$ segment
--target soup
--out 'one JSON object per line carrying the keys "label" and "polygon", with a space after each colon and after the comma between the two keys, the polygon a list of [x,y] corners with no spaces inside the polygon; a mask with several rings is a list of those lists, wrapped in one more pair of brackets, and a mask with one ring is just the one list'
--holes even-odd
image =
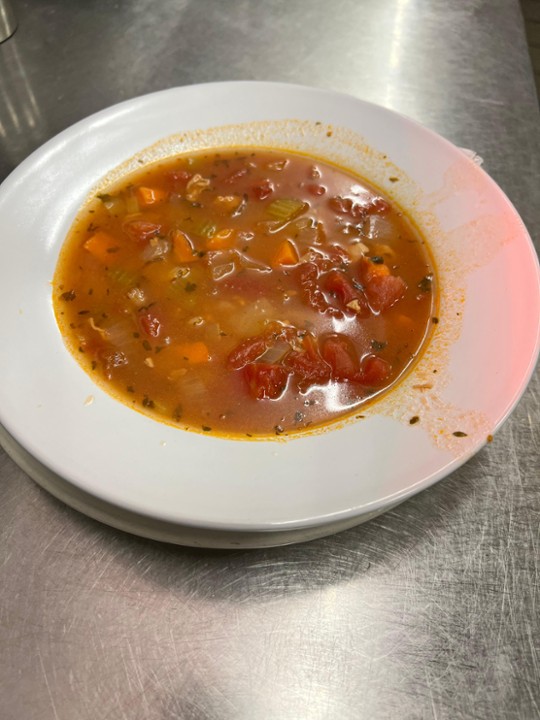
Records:
{"label": "soup", "polygon": [[155,418],[181,427],[228,436],[255,437],[297,433],[362,411],[362,405],[394,384],[415,360],[435,319],[434,268],[423,238],[401,209],[363,180],[318,159],[288,152],[252,148],[244,150],[217,150],[171,158],[142,169],[95,198],[80,211],[62,250],[53,283],[54,310],[65,342],[84,369],[119,400]]}

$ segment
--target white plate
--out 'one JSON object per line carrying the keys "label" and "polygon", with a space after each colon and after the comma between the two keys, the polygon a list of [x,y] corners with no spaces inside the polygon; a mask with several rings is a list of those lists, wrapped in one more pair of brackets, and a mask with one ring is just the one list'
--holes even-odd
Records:
{"label": "white plate", "polygon": [[[46,469],[84,496],[151,522],[179,528],[178,542],[189,542],[184,531],[225,534],[236,534],[275,533],[275,545],[289,532],[311,537],[352,524],[391,506],[435,482],[470,458],[508,416],[529,381],[539,350],[540,287],[538,261],[529,236],[511,204],[494,182],[456,147],[407,118],[351,97],[311,88],[267,83],[231,82],[172,89],[125,102],[85,119],[45,144],[16,169],[0,188],[0,265],[2,348],[0,356],[0,420],[8,434]],[[123,170],[136,164],[133,155],[148,161],[173,151],[224,143],[296,147],[340,163],[368,177],[409,210],[429,239],[442,287],[438,326],[426,353],[405,380],[358,419],[319,434],[278,441],[232,441],[174,429],[133,411],[98,389],[65,349],[53,316],[50,285],[60,247],[75,215],[90,192],[123,163]],[[47,488],[70,502],[51,482]],[[175,137],[148,150],[144,149],[176,133]],[[97,515],[88,504],[78,509]]]}

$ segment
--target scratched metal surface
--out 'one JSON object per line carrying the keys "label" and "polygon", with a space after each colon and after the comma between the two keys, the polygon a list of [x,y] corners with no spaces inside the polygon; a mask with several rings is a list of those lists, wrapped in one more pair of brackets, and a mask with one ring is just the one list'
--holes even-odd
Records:
{"label": "scratched metal surface", "polygon": [[[326,539],[282,549],[235,552],[194,551],[131,537],[75,513],[39,489],[3,452],[0,459],[0,720],[249,720],[469,719],[510,720],[540,718],[540,493],[540,380],[537,372],[520,405],[489,446],[448,479],[371,523]],[[165,87],[203,81],[248,78],[293,81],[341,90],[407,113],[462,146],[473,148],[485,158],[485,167],[513,200],[536,239],[540,230],[539,113],[517,0],[333,0],[229,0],[124,0],[117,2],[58,0],[14,0],[20,27],[12,39],[0,47],[0,180],[43,141],[80,118],[117,101]]]}

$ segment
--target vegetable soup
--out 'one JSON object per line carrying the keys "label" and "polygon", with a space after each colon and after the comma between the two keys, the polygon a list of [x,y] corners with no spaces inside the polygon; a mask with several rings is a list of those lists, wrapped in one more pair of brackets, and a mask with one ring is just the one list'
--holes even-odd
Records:
{"label": "vegetable soup", "polygon": [[62,250],[53,283],[54,312],[67,346],[85,370],[119,400],[155,418],[182,427],[230,437],[253,437],[296,433],[362,411],[362,405],[394,384],[414,362],[435,319],[434,267],[423,238],[402,210],[363,180],[321,160],[289,152],[252,148],[244,150],[215,150],[171,158],[146,167],[92,200],[81,210]]}

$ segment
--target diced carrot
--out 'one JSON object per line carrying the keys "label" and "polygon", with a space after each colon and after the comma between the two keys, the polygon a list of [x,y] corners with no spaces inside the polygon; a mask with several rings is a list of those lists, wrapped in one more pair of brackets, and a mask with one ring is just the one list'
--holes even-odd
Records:
{"label": "diced carrot", "polygon": [[180,230],[175,230],[172,235],[175,258],[181,263],[189,263],[197,260],[197,256],[190,240],[186,234]]}
{"label": "diced carrot", "polygon": [[196,342],[182,343],[175,348],[178,355],[189,363],[192,364],[200,364],[210,362],[211,356],[205,343],[201,341],[194,341]]}
{"label": "diced carrot", "polygon": [[386,276],[390,275],[390,268],[386,265],[381,263],[377,264],[372,262],[368,272],[371,277],[376,276],[380,277],[382,276]]}
{"label": "diced carrot", "polygon": [[232,229],[223,229],[214,234],[212,237],[207,239],[206,246],[208,250],[225,250],[234,247],[236,240],[236,232]]}
{"label": "diced carrot", "polygon": [[115,264],[119,260],[118,256],[121,250],[121,243],[115,237],[104,231],[98,231],[85,241],[84,248],[90,252],[94,257],[105,265]]}
{"label": "diced carrot", "polygon": [[299,257],[296,249],[293,243],[289,240],[285,240],[281,242],[273,259],[273,266],[286,265],[294,265],[298,263]]}
{"label": "diced carrot", "polygon": [[149,206],[161,203],[166,201],[168,196],[167,191],[161,189],[142,186],[139,186],[135,192],[140,205],[143,206]]}

